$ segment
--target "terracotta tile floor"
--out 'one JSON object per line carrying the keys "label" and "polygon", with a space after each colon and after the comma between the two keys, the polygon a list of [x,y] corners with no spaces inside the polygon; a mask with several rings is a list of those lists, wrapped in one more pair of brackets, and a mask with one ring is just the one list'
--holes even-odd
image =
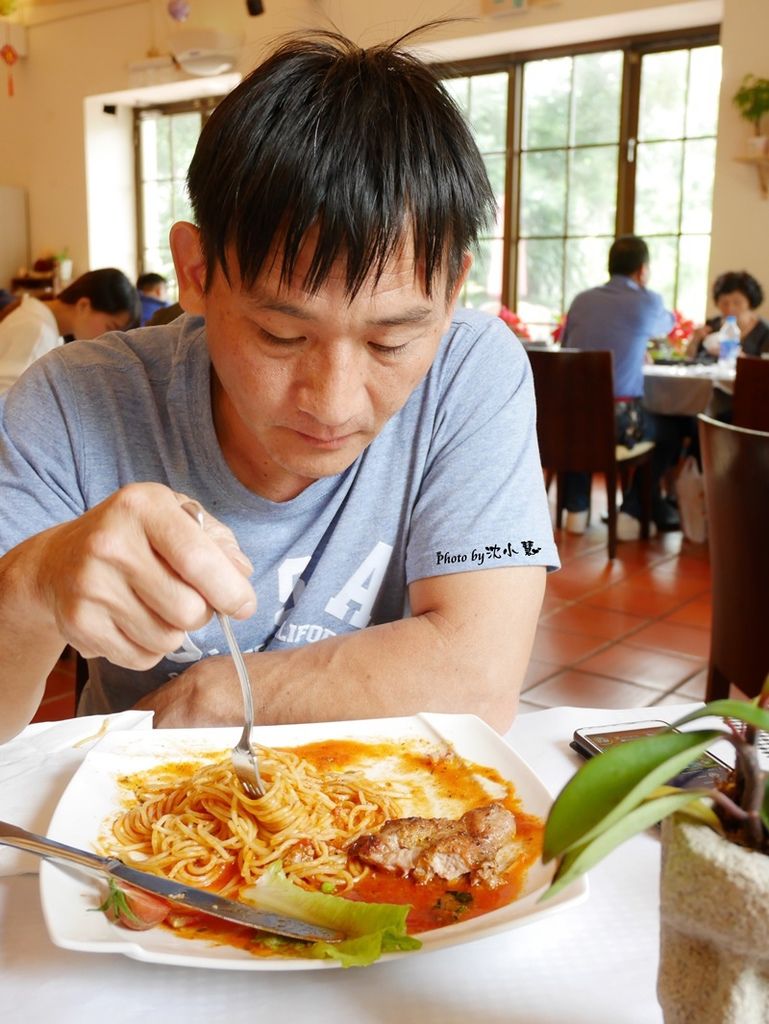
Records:
{"label": "terracotta tile floor", "polygon": [[[704,694],[710,623],[710,573],[706,547],[688,543],[680,533],[666,534],[649,541],[620,544],[613,565],[606,557],[606,527],[598,521],[581,537],[556,533],[564,569],[549,576],[544,605],[521,700],[521,712],[559,705],[627,708],[700,700]],[[52,673],[36,721],[70,717],[74,712],[74,658],[63,658]],[[594,494],[594,510],[603,504]]]}
{"label": "terracotta tile floor", "polygon": [[563,566],[561,572],[549,575],[546,598],[521,699],[521,712],[559,705],[595,707],[637,707],[693,701],[704,697],[710,626],[710,573],[706,546],[690,544],[680,533],[665,534],[646,542],[621,543],[613,565],[606,557],[606,526],[594,523],[581,538],[560,531],[556,534]]}

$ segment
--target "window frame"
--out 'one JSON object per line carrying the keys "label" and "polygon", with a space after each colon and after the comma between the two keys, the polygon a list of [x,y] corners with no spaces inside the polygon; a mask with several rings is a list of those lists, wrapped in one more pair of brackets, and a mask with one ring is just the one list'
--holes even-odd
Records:
{"label": "window frame", "polygon": [[145,246],[144,213],[144,179],[142,173],[141,121],[150,116],[158,115],[162,117],[185,113],[196,112],[201,113],[201,131],[216,106],[224,98],[224,94],[220,96],[208,96],[190,100],[171,103],[160,103],[137,107],[133,111],[134,184],[135,204],[137,278],[142,273],[155,271],[156,267],[147,267],[144,263]]}
{"label": "window frame", "polygon": [[634,153],[638,132],[642,58],[648,54],[680,49],[692,49],[720,44],[720,24],[626,37],[618,37],[572,45],[565,45],[432,65],[441,80],[508,71],[508,94],[503,263],[502,267],[501,304],[512,310],[517,309],[518,249],[520,230],[521,136],[523,117],[523,68],[526,62],[610,51],[621,51],[623,55],[615,231],[615,235],[633,233],[635,196],[635,170]]}

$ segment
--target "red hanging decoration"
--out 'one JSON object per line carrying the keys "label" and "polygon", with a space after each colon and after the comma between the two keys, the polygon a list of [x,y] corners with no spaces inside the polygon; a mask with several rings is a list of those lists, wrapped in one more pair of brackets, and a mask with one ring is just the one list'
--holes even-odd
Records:
{"label": "red hanging decoration", "polygon": [[9,43],[5,43],[0,49],[0,57],[4,61],[8,68],[8,74],[7,89],[9,98],[14,96],[13,65],[18,61],[19,57],[18,51]]}

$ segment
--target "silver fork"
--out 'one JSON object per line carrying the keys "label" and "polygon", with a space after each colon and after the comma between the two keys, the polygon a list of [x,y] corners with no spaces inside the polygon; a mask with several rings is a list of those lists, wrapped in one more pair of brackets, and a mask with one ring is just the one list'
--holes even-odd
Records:
{"label": "silver fork", "polygon": [[[251,745],[251,735],[254,717],[252,691],[246,666],[228,616],[216,610],[216,616],[223,631],[233,660],[242,692],[244,708],[244,727],[241,735],[231,754],[233,768],[244,790],[249,797],[256,798],[264,796],[265,788],[260,775],[257,758]],[[182,504],[182,508],[204,528],[204,511],[197,501],[190,501]]]}

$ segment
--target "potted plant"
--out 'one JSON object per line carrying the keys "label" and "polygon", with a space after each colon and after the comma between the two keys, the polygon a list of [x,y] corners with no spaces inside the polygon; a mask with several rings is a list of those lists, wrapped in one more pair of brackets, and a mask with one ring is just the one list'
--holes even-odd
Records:
{"label": "potted plant", "polygon": [[[769,676],[755,701],[715,700],[677,721],[670,730],[613,746],[583,765],[559,794],[549,814],[545,830],[543,858],[559,860],[554,878],[544,900],[588,870],[627,838],[662,821],[661,936],[658,994],[666,1024],[767,1024],[769,1014],[769,779],[761,768],[756,744],[759,731],[769,731]],[[717,740],[726,739],[735,747],[735,767],[717,788],[683,789],[666,784]],[[678,733],[675,728],[698,718],[721,717],[721,725]]]}
{"label": "potted plant", "polygon": [[769,112],[769,79],[757,77],[748,73],[743,79],[738,90],[732,98],[742,117],[754,125],[754,137],[748,141],[749,150],[752,155],[761,155],[767,152],[767,140],[761,131],[761,123],[763,116]]}

